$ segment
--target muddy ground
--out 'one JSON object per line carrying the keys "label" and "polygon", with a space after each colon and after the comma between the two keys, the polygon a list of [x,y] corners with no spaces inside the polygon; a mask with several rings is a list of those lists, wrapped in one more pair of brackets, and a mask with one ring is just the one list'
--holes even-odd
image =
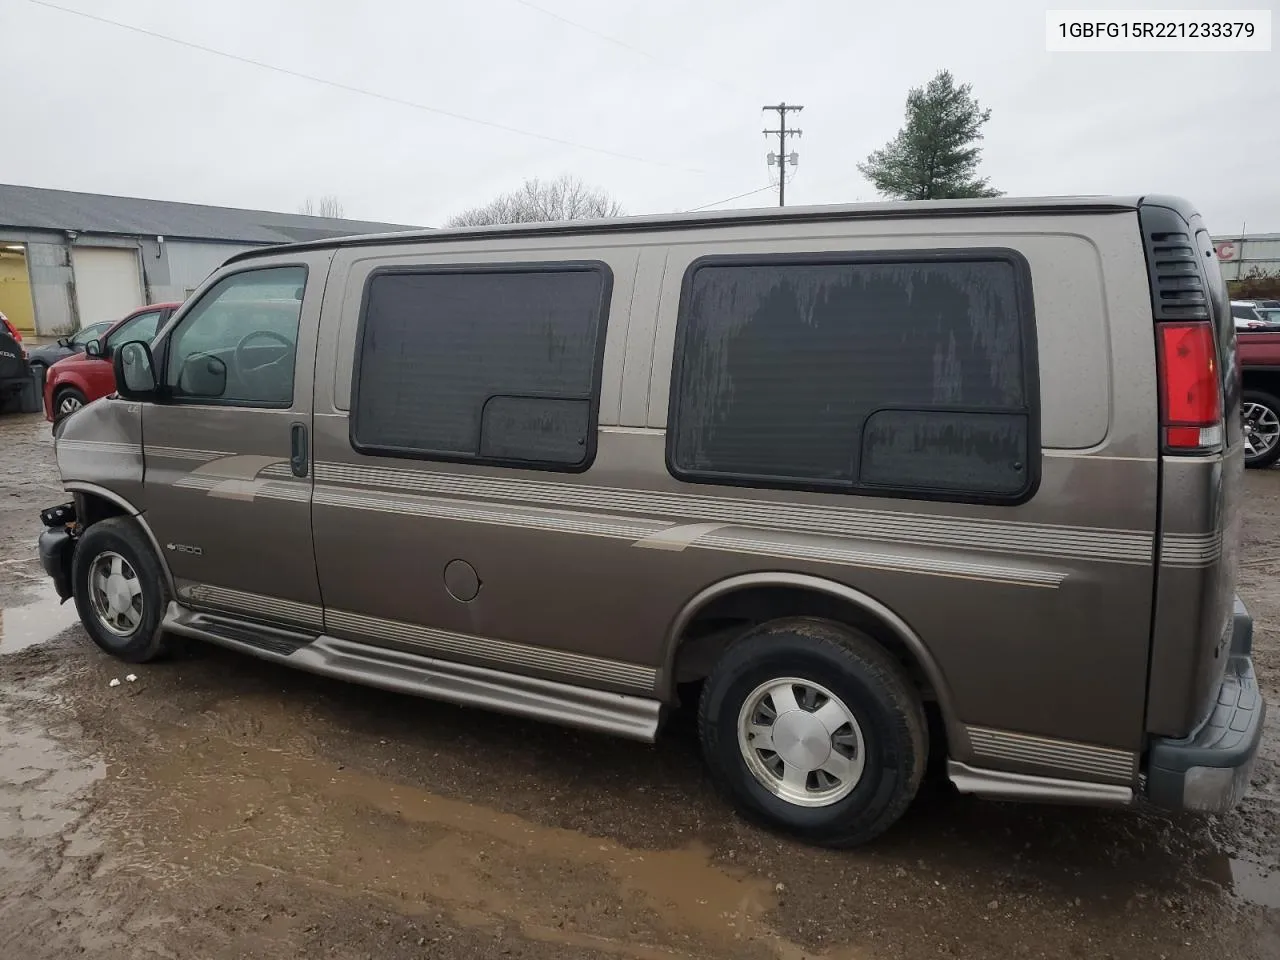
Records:
{"label": "muddy ground", "polygon": [[[962,798],[935,777],[898,827],[867,849],[839,853],[808,848],[743,824],[716,798],[701,770],[690,718],[681,715],[656,747],[612,740],[339,684],[192,643],[170,662],[132,669],[92,647],[69,607],[52,603],[33,553],[38,508],[60,500],[47,425],[35,416],[5,416],[0,425],[0,957],[43,958],[636,958],[1042,958],[1280,957],[1280,708],[1274,709],[1250,797],[1226,818],[1005,805]],[[1280,703],[1280,470],[1249,473],[1245,555],[1240,588],[1257,619],[1256,663],[1271,704]]]}

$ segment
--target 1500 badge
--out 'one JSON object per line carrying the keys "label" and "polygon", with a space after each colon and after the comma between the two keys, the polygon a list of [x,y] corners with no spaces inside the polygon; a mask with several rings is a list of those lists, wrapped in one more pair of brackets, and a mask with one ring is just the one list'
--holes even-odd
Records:
{"label": "1500 badge", "polygon": [[202,547],[183,544],[172,543],[168,543],[165,548],[172,551],[199,557],[203,554]]}

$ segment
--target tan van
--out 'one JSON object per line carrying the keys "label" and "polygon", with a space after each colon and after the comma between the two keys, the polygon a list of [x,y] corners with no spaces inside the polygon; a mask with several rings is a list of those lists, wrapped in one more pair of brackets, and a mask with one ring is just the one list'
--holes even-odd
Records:
{"label": "tan van", "polygon": [[118,392],[62,421],[56,455],[72,503],[45,512],[44,566],[101,648],[133,663],[157,657],[172,636],[198,638],[323,675],[646,741],[656,738],[668,708],[697,697],[703,753],[714,781],[742,812],[818,843],[853,845],[883,832],[911,802],[932,749],[959,790],[997,798],[1227,810],[1246,788],[1265,713],[1250,661],[1251,619],[1234,595],[1243,448],[1233,320],[1209,236],[1191,207],[1171,197],[918,202],[500,227],[330,240],[239,254],[212,276],[152,341],[116,350]]}

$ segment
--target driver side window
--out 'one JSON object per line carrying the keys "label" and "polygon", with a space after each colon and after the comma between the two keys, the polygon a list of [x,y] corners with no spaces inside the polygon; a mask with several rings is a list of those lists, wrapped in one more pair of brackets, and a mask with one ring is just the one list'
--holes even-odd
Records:
{"label": "driver side window", "polygon": [[106,346],[113,349],[124,343],[137,340],[149,342],[155,337],[162,311],[152,311],[134,316],[119,327],[106,338]]}
{"label": "driver side window", "polygon": [[169,338],[166,380],[174,398],[218,403],[286,407],[292,405],[297,336],[307,269],[301,265],[246,271],[228,276],[211,288],[184,316]]}

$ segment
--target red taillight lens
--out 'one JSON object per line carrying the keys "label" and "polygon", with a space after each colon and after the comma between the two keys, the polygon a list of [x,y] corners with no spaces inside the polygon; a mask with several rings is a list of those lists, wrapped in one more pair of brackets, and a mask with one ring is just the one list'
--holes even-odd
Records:
{"label": "red taillight lens", "polygon": [[1167,447],[1190,451],[1218,447],[1223,442],[1222,399],[1212,325],[1208,322],[1189,323],[1161,323],[1156,326],[1159,345],[1161,417]]}

